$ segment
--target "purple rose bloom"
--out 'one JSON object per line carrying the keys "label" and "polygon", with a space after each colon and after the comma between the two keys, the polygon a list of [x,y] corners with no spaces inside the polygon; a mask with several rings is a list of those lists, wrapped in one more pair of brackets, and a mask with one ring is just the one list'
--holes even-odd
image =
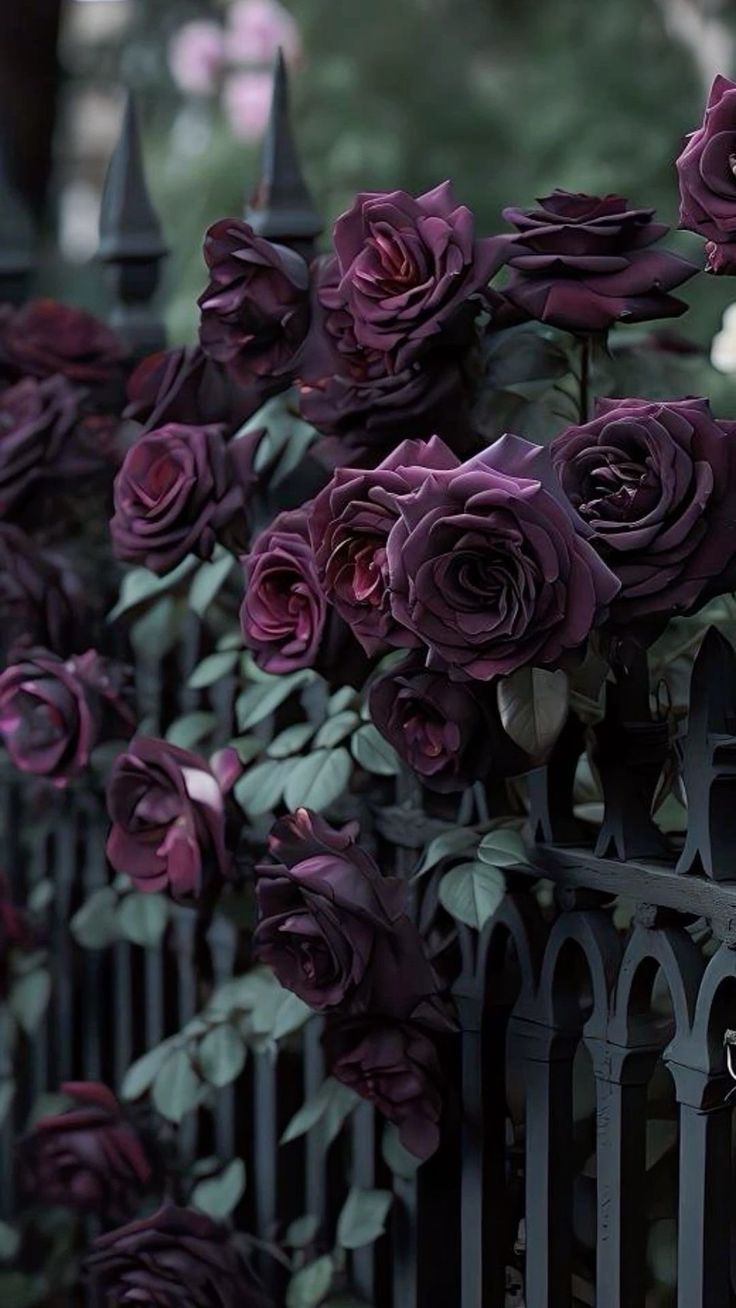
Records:
{"label": "purple rose bloom", "polygon": [[206,354],[226,367],[240,384],[247,387],[266,379],[282,377],[284,386],[288,386],[295,356],[305,337],[309,322],[309,268],[303,257],[288,247],[275,244],[256,235],[247,223],[233,219],[223,219],[208,230],[204,247],[204,256],[210,272],[210,283],[198,301],[201,311],[200,343]]}
{"label": "purple rose bloom", "polygon": [[331,310],[346,309],[352,319],[357,343],[369,350],[398,351],[399,357],[415,355],[418,348],[452,324],[456,328],[459,314],[471,325],[479,306],[478,297],[503,262],[504,238],[475,239],[473,214],[467,207],[456,204],[449,181],[416,198],[403,191],[358,194],[351,209],[336,221],[333,237],[340,278],[335,289],[325,286],[321,293],[322,305]]}
{"label": "purple rose bloom", "polygon": [[398,518],[397,497],[410,494],[419,488],[434,470],[458,468],[459,461],[436,436],[428,442],[405,441],[374,470],[366,471],[353,468],[339,468],[329,483],[314,500],[309,521],[318,575],[326,597],[348,625],[367,653],[371,655],[391,645],[415,645],[419,640],[396,622],[392,609],[388,571],[387,544],[390,533]]}
{"label": "purple rose bloom", "polygon": [[451,677],[488,680],[529,664],[554,665],[566,651],[579,647],[603,617],[620,584],[585,538],[590,532],[561,493],[547,451],[508,434],[459,468],[432,473],[413,493],[395,496],[399,516],[388,537],[387,552],[393,618],[429,647],[428,665],[449,670]]}
{"label": "purple rose bloom", "polygon": [[503,730],[497,709],[495,687],[471,682],[452,682],[445,675],[427,670],[416,656],[410,656],[406,661],[378,678],[370,688],[369,704],[372,720],[380,732],[429,789],[442,793],[460,792],[475,781],[518,774],[530,767],[529,757],[513,743]]}
{"label": "purple rose bloom", "polygon": [[41,1118],[18,1146],[24,1187],[36,1202],[80,1210],[115,1220],[122,1220],[133,1210],[152,1179],[153,1169],[141,1138],[124,1116],[115,1095],[103,1084],[92,1082],[75,1082],[61,1085],[62,1091],[77,1101],[75,1106],[56,1115]]}
{"label": "purple rose bloom", "polygon": [[209,765],[200,756],[156,738],[138,737],[115,762],[107,791],[108,811],[112,824],[107,843],[107,856],[115,871],[127,873],[138,891],[159,891],[169,887],[176,898],[199,894],[207,876],[228,876],[232,862],[225,843],[225,802],[222,788]]}
{"label": "purple rose bloom", "polygon": [[127,734],[133,729],[134,719],[124,699],[126,671],[119,665],[103,659],[93,650],[64,659],[43,648],[19,648],[0,676],[0,734],[14,764],[22,771],[46,778],[61,788],[86,767],[93,749],[100,739],[106,718],[114,715],[117,726]]}
{"label": "purple rose bloom", "polygon": [[0,649],[4,658],[11,647],[21,638],[47,646],[58,654],[73,648],[84,624],[85,605],[79,581],[62,554],[40,548],[20,528],[8,523],[0,523]]}
{"label": "purple rose bloom", "polygon": [[166,573],[191,552],[205,559],[210,558],[217,539],[225,534],[235,549],[244,547],[247,537],[246,505],[253,476],[251,468],[252,445],[239,439],[226,444],[221,426],[200,427],[170,424],[141,437],[129,450],[114,486],[115,513],[109,525],[116,555],[123,560],[143,564],[156,573]]}
{"label": "purple rose bloom", "polygon": [[442,1079],[436,1047],[430,1036],[412,1022],[386,1022],[379,1018],[329,1021],[324,1037],[329,1074],[373,1104],[384,1117],[397,1126],[400,1140],[405,1149],[424,1161],[434,1153],[440,1143],[439,1122],[442,1110]]}
{"label": "purple rose bloom", "polygon": [[266,397],[261,385],[248,391],[234,384],[226,371],[199,348],[180,347],[149,355],[140,362],[128,380],[125,417],[141,423],[147,432],[170,423],[200,426],[220,424],[232,433],[242,426],[261,405]]}
{"label": "purple rose bloom", "polygon": [[17,375],[44,378],[59,374],[73,381],[87,384],[106,383],[115,378],[124,358],[124,350],[121,340],[103,322],[82,309],[45,298],[30,301],[18,309],[6,308],[0,320],[0,366]]}
{"label": "purple rose bloom", "polygon": [[686,145],[676,162],[681,200],[679,219],[681,227],[694,231],[707,240],[708,271],[720,273],[736,273],[736,83],[718,74],[712,85],[701,127],[688,136]]}
{"label": "purple rose bloom", "polygon": [[606,330],[617,321],[632,323],[680,315],[688,306],[668,293],[696,273],[696,266],[670,251],[650,248],[668,232],[668,226],[653,221],[654,209],[629,209],[627,200],[614,194],[600,197],[557,190],[538,201],[538,209],[505,208],[503,216],[519,230],[506,248],[506,260],[512,272],[503,292],[510,301],[536,319],[568,331],[583,333]]}
{"label": "purple rose bloom", "polygon": [[123,1308],[210,1308],[273,1308],[255,1279],[246,1256],[227,1230],[199,1212],[167,1205],[153,1214],[99,1237],[86,1264],[87,1275],[101,1302],[113,1304]]}
{"label": "purple rose bloom", "polygon": [[258,957],[272,968],[282,984],[319,1012],[339,1009],[354,1013],[372,1011],[408,1018],[422,1002],[437,994],[437,980],[425,954],[422,941],[407,912],[407,888],[403,881],[382,876],[372,857],[356,844],[357,824],[350,823],[341,829],[332,828],[324,819],[304,808],[276,822],[269,838],[269,851],[275,862],[256,867],[257,927],[253,944]]}
{"label": "purple rose bloom", "polygon": [[62,377],[54,377],[43,381],[27,378],[0,393],[0,516],[6,516],[42,478],[55,471],[54,467],[74,426],[78,411],[78,394]]}
{"label": "purple rose bloom", "polygon": [[621,590],[612,608],[612,617],[623,622],[657,612],[689,609],[712,580],[717,579],[736,555],[736,524],[732,500],[736,490],[736,423],[715,420],[705,399],[690,398],[672,402],[631,399],[600,399],[592,422],[563,431],[550,446],[554,466],[565,494],[594,533],[592,542],[621,581]]}
{"label": "purple rose bloom", "polygon": [[271,673],[282,673],[313,666],[324,630],[327,606],[318,580],[305,509],[281,512],[269,526],[256,537],[251,551],[244,561],[246,576],[245,593],[240,612],[240,623],[245,645],[254,652],[258,666]]}

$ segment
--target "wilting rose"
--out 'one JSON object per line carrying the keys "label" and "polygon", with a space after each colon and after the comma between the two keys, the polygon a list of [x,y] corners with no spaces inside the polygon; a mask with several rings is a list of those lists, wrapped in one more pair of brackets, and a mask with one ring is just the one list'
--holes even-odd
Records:
{"label": "wilting rose", "polygon": [[398,518],[397,497],[412,494],[434,470],[458,468],[459,461],[438,438],[432,438],[429,442],[405,441],[374,470],[366,471],[353,468],[339,468],[323,491],[315,499],[308,519],[318,576],[326,597],[348,625],[370,656],[390,645],[414,645],[419,639],[396,622],[391,605],[387,549],[388,537]]}
{"label": "wilting rose", "polygon": [[600,197],[557,190],[537,202],[539,207],[528,209],[506,208],[503,215],[520,233],[507,245],[506,260],[512,272],[503,289],[509,300],[534,318],[572,332],[604,331],[617,321],[633,323],[683,314],[687,305],[668,293],[697,272],[695,265],[668,250],[651,248],[669,231],[667,226],[653,221],[654,209],[628,209],[628,202],[617,194]]}
{"label": "wilting rose", "polygon": [[306,509],[280,513],[269,526],[257,536],[245,561],[246,580],[244,597],[240,613],[241,630],[247,647],[253,651],[259,666],[270,673],[284,673],[314,665],[324,630],[327,606],[318,578],[309,533]]}
{"label": "wilting rose", "polygon": [[708,272],[733,273],[736,269],[736,83],[718,74],[712,85],[701,127],[689,135],[686,145],[676,162],[680,192],[680,226],[698,233],[707,240]]}
{"label": "wilting rose", "polygon": [[282,378],[284,386],[288,385],[296,354],[304,339],[309,324],[309,274],[307,262],[291,248],[275,244],[256,235],[248,224],[234,219],[224,219],[210,228],[205,239],[204,256],[210,272],[210,283],[198,301],[201,311],[200,342],[205,353],[226,367],[241,385],[249,386],[261,381]]}
{"label": "wilting rose", "polygon": [[259,958],[273,969],[282,985],[293,991],[317,1011],[340,1010],[355,1013],[371,1010],[406,1018],[437,991],[437,982],[416,929],[407,914],[407,890],[404,881],[383,876],[371,856],[356,843],[357,823],[337,829],[309,810],[303,809],[276,822],[269,838],[269,852],[275,861],[256,868],[256,893],[259,919],[253,943]]}
{"label": "wilting rose", "polygon": [[210,766],[200,756],[156,738],[140,737],[134,740],[127,751],[116,759],[106,793],[112,826],[107,843],[107,856],[115,871],[127,873],[138,891],[160,891],[167,887],[179,898],[199,894],[207,877],[228,875],[232,861],[225,844],[225,803],[222,789]]}
{"label": "wilting rose", "polygon": [[141,563],[156,573],[168,572],[190,552],[207,559],[224,531],[235,547],[244,546],[247,538],[246,504],[252,477],[251,466],[252,448],[249,442],[236,440],[226,444],[219,426],[198,427],[170,424],[143,436],[129,449],[114,486],[115,514],[109,524],[116,556],[127,561]]}
{"label": "wilting rose", "polygon": [[0,871],[0,1001],[6,997],[9,989],[11,970],[10,957],[11,951],[31,952],[38,944],[36,934],[26,914],[14,904],[11,898],[9,885],[4,875]]}
{"label": "wilting rose", "polygon": [[76,1101],[73,1107],[54,1115],[41,1118],[18,1146],[24,1187],[35,1202],[48,1205],[59,1205],[119,1220],[129,1215],[147,1189],[153,1173],[152,1165],[140,1136],[126,1119],[114,1094],[105,1085],[94,1082],[74,1082],[61,1085],[62,1091]]}
{"label": "wilting rose", "polygon": [[28,493],[43,478],[53,474],[72,430],[78,413],[78,393],[59,376],[41,381],[27,378],[0,393],[0,515],[5,516],[27,497]]}
{"label": "wilting rose", "polygon": [[688,609],[736,556],[736,518],[732,509],[736,488],[736,423],[715,420],[705,399],[666,402],[635,399],[599,401],[593,421],[567,430],[555,439],[550,451],[560,483],[574,507],[594,531],[593,542],[622,583],[612,613],[623,621],[657,612]]}
{"label": "wilting rose", "polygon": [[0,523],[0,652],[4,660],[9,649],[21,638],[47,646],[58,654],[75,647],[79,635],[84,633],[85,604],[80,582],[63,555],[58,552],[42,549],[20,529],[10,523]]}
{"label": "wilting rose", "polygon": [[370,716],[380,732],[429,789],[444,793],[461,791],[474,782],[488,777],[499,778],[523,772],[529,765],[529,759],[504,732],[499,719],[494,687],[471,682],[451,682],[444,674],[428,671],[416,656],[410,656],[404,663],[386,673],[372,684],[369,695]]}
{"label": "wilting rose", "polygon": [[45,778],[62,787],[87,766],[93,749],[100,739],[105,720],[114,714],[119,731],[129,734],[135,722],[125,700],[125,668],[103,659],[93,650],[64,659],[43,648],[18,648],[0,677],[0,734],[13,762],[20,770]]}
{"label": "wilting rose", "polygon": [[456,204],[449,181],[416,198],[403,191],[358,194],[350,210],[337,219],[333,236],[340,278],[335,290],[325,286],[321,293],[322,303],[330,310],[346,309],[351,317],[357,343],[370,350],[399,351],[399,356],[412,355],[432,337],[451,326],[457,331],[460,314],[470,325],[478,309],[477,299],[503,261],[504,238],[475,239],[473,214],[467,207]]}
{"label": "wilting rose", "polygon": [[124,358],[124,351],[121,341],[103,322],[80,308],[44,298],[30,301],[18,309],[6,309],[0,319],[0,365],[20,376],[28,375],[43,378],[61,374],[71,380],[87,384],[109,382],[118,371]]}
{"label": "wilting rose", "polygon": [[411,493],[395,497],[399,516],[388,537],[387,554],[393,617],[428,646],[428,666],[448,669],[451,676],[488,680],[528,664],[554,664],[565,652],[581,645],[603,617],[620,584],[584,537],[591,533],[560,492],[547,451],[509,434],[459,468],[432,473]]}
{"label": "wilting rose", "polygon": [[379,1112],[397,1126],[400,1140],[404,1148],[422,1160],[429,1158],[439,1145],[439,1122],[442,1110],[441,1074],[436,1047],[431,1037],[412,1022],[385,1022],[379,1018],[328,1021],[324,1039],[328,1070],[332,1076],[372,1103]]}
{"label": "wilting rose", "polygon": [[188,348],[180,347],[158,352],[143,359],[132,373],[127,384],[127,406],[123,416],[141,423],[147,432],[171,423],[200,426],[222,424],[228,432],[236,432],[263,403],[263,391],[260,386],[247,390],[234,384],[223,367],[205,355],[199,347]]}
{"label": "wilting rose", "polygon": [[227,1230],[199,1212],[167,1205],[153,1214],[99,1237],[86,1264],[86,1271],[93,1288],[106,1304],[150,1308],[199,1308],[272,1308],[257,1282],[244,1254]]}

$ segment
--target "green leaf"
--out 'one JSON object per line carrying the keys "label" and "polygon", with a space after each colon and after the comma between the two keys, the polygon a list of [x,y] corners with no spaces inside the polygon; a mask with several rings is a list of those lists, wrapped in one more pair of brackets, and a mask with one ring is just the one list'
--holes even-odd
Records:
{"label": "green leaf", "polygon": [[282,761],[266,759],[247,770],[238,780],[233,789],[234,798],[249,817],[256,817],[273,811],[281,800],[288,775],[288,765]]}
{"label": "green leaf", "polygon": [[286,1308],[317,1308],[331,1288],[334,1269],[334,1263],[331,1255],[324,1255],[297,1272],[292,1278],[287,1289]]}
{"label": "green leaf", "polygon": [[131,626],[129,634],[131,643],[138,658],[143,661],[149,663],[159,660],[172,650],[179,640],[184,609],[172,596],[163,596]]}
{"label": "green leaf", "polygon": [[201,689],[211,686],[230,674],[238,663],[239,655],[237,650],[212,653],[201,661],[189,677],[188,686],[192,689]]}
{"label": "green leaf", "polygon": [[382,1157],[394,1175],[404,1180],[412,1180],[421,1165],[421,1160],[407,1150],[400,1141],[398,1129],[393,1123],[386,1122],[383,1130],[381,1146]]}
{"label": "green leaf", "polygon": [[327,708],[330,715],[335,715],[350,707],[356,699],[356,692],[352,686],[342,686],[329,697]]}
{"label": "green leaf", "polygon": [[33,913],[41,913],[53,902],[55,891],[55,887],[52,880],[45,878],[35,883],[28,896],[28,909]]}
{"label": "green leaf", "polygon": [[201,618],[215,598],[234,567],[236,560],[232,555],[226,554],[211,562],[206,562],[201,565],[192,579],[188,597],[189,607]]}
{"label": "green leaf", "polygon": [[505,890],[505,877],[497,867],[477,862],[468,862],[450,870],[442,879],[439,886],[439,899],[444,908],[459,921],[480,930],[497,909],[504,898]]}
{"label": "green leaf", "polygon": [[8,1078],[0,1081],[0,1125],[1,1127],[11,1107],[15,1094],[16,1086],[14,1080]]}
{"label": "green leaf", "polygon": [[219,1176],[200,1181],[192,1191],[191,1202],[194,1207],[216,1221],[225,1221],[236,1208],[245,1191],[246,1185],[246,1174],[244,1162],[239,1158],[234,1158]]}
{"label": "green leaf", "polygon": [[265,742],[260,737],[254,736],[233,737],[228,744],[235,749],[238,755],[240,761],[245,767],[249,763],[263,751]]}
{"label": "green leaf", "polygon": [[13,1227],[3,1221],[0,1221],[0,1262],[9,1262],[14,1258],[18,1250],[20,1243],[20,1233]]}
{"label": "green leaf", "polygon": [[132,1101],[141,1097],[151,1086],[163,1065],[171,1057],[173,1042],[171,1038],[152,1049],[131,1065],[124,1077],[120,1092],[121,1098],[127,1101]]}
{"label": "green leaf", "polygon": [[283,998],[277,1008],[271,1032],[273,1040],[277,1041],[299,1029],[307,1023],[313,1016],[313,1010],[296,995],[288,991],[284,991]]}
{"label": "green leaf", "polygon": [[311,1244],[315,1237],[320,1225],[319,1218],[310,1213],[297,1219],[290,1224],[285,1235],[285,1242],[287,1246],[297,1249],[302,1249]]}
{"label": "green leaf", "polygon": [[360,1248],[375,1242],[385,1232],[385,1222],[393,1199],[392,1192],[384,1190],[363,1190],[354,1187],[350,1192],[338,1219],[337,1230],[337,1242],[340,1247],[350,1250]]}
{"label": "green leaf", "polygon": [[157,1073],[153,1084],[152,1097],[154,1105],[159,1113],[168,1120],[176,1124],[180,1123],[184,1116],[198,1104],[201,1082],[194,1069],[188,1053],[182,1048],[172,1053]]}
{"label": "green leaf", "polygon": [[326,720],[320,728],[315,738],[315,747],[334,747],[359,725],[360,719],[358,714],[352,710],[345,710]]}
{"label": "green leaf", "polygon": [[489,864],[499,868],[505,868],[528,864],[528,857],[523,840],[519,832],[512,828],[498,828],[485,835],[478,847],[476,856],[481,862]]}
{"label": "green leaf", "polygon": [[438,864],[442,859],[465,851],[475,845],[478,839],[478,835],[476,831],[470,828],[452,828],[442,832],[431,840],[426,847],[419,865],[414,876],[422,875]]}
{"label": "green leaf", "polygon": [[498,706],[502,724],[507,734],[516,744],[533,758],[542,757],[549,751],[559,735],[567,717],[569,701],[569,680],[564,672],[532,667],[525,667],[499,680],[497,688]]}
{"label": "green leaf", "polygon": [[268,747],[267,754],[274,759],[282,759],[300,751],[314,733],[314,725],[310,723],[295,723],[278,734]]}
{"label": "green leaf", "polygon": [[71,919],[70,928],[74,937],[83,948],[92,949],[104,949],[119,938],[117,916],[118,897],[113,887],[107,886],[94,891]]}
{"label": "green leaf", "polygon": [[352,770],[350,756],[345,748],[341,747],[334,750],[317,750],[296,762],[293,766],[284,789],[284,796],[287,806],[293,811],[302,806],[320,812],[335,801],[347,788]]}
{"label": "green leaf", "polygon": [[117,910],[117,921],[122,935],[133,943],[143,947],[151,947],[160,943],[169,919],[169,902],[162,894],[134,892],[122,899]]}
{"label": "green leaf", "polygon": [[51,975],[44,969],[39,969],[17,979],[8,998],[8,1008],[22,1029],[29,1035],[33,1034],[42,1020],[47,1007],[51,991]]}
{"label": "green leaf", "polygon": [[307,668],[284,676],[265,678],[258,683],[249,687],[239,696],[236,706],[238,724],[241,731],[245,731],[256,725],[276,710],[291,694],[314,681],[316,674]]}
{"label": "green leaf", "polygon": [[356,1093],[332,1077],[328,1077],[322,1084],[316,1094],[306,1101],[290,1121],[281,1138],[280,1144],[286,1144],[310,1131],[319,1123],[325,1121],[328,1144],[336,1137],[344,1121],[360,1101]]}
{"label": "green leaf", "polygon": [[183,749],[189,749],[211,733],[217,723],[216,715],[212,712],[201,710],[195,710],[176,719],[166,732],[166,739],[171,743]]}
{"label": "green leaf", "polygon": [[159,576],[145,568],[133,568],[124,575],[120,588],[120,595],[118,601],[108,616],[108,622],[112,622],[130,609],[170,590],[191,573],[198,562],[193,556],[187,556],[176,568],[163,576]]}
{"label": "green leaf", "polygon": [[371,722],[360,727],[351,740],[351,750],[357,762],[366,770],[377,775],[387,776],[399,774],[402,766],[395,750]]}
{"label": "green leaf", "polygon": [[202,1074],[209,1083],[218,1088],[231,1084],[240,1074],[245,1064],[246,1056],[246,1049],[241,1036],[231,1024],[223,1024],[213,1028],[201,1041],[198,1048],[198,1060]]}

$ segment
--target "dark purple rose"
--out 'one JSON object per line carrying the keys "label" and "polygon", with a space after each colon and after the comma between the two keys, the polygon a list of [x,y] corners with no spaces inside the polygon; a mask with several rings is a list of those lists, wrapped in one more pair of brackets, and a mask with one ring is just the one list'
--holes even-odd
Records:
{"label": "dark purple rose", "polygon": [[414,355],[427,341],[457,321],[458,315],[466,316],[471,325],[478,308],[478,298],[503,261],[503,238],[475,239],[473,214],[467,207],[456,204],[449,181],[416,198],[403,191],[358,194],[350,210],[337,219],[334,230],[334,245],[340,278],[335,289],[324,287],[320,297],[328,310],[346,309],[351,318],[357,343],[369,350],[398,351],[399,358]]}
{"label": "dark purple rose", "polygon": [[121,1308],[226,1308],[273,1308],[257,1282],[244,1251],[226,1229],[199,1212],[167,1205],[152,1214],[99,1237],[86,1264],[87,1275],[101,1302]]}
{"label": "dark purple rose", "polygon": [[199,894],[206,878],[213,875],[228,876],[232,862],[225,843],[225,802],[222,788],[209,765],[200,756],[156,738],[138,737],[115,762],[106,795],[112,826],[107,843],[107,856],[115,871],[127,873],[138,891],[159,891],[169,887],[176,898]]}
{"label": "dark purple rose", "polygon": [[106,719],[114,715],[119,730],[129,735],[135,722],[125,700],[126,669],[102,658],[93,650],[64,659],[43,648],[18,648],[0,677],[0,734],[14,764],[22,771],[46,778],[61,787],[86,767],[93,749],[100,739]]}
{"label": "dark purple rose", "polygon": [[114,549],[119,558],[141,564],[158,573],[168,572],[190,552],[207,559],[224,531],[235,548],[244,546],[247,538],[246,502],[253,477],[251,469],[252,448],[248,441],[225,442],[220,426],[200,427],[171,424],[142,436],[129,450],[114,486],[115,513],[110,525]]}
{"label": "dark purple rose", "polygon": [[226,371],[199,348],[180,347],[159,352],[146,357],[138,365],[127,382],[127,406],[123,416],[141,423],[148,432],[169,423],[180,423],[199,426],[218,424],[233,432],[243,425],[261,405],[265,397],[261,386],[247,390],[233,383]]}
{"label": "dark purple rose", "polygon": [[585,641],[592,628],[604,618],[620,584],[585,538],[590,532],[561,493],[547,451],[509,434],[459,468],[432,473],[413,493],[396,496],[399,517],[389,535],[387,549],[391,605],[394,618],[428,645],[428,666],[449,670],[450,676],[488,680],[529,664],[551,665]]}
{"label": "dark purple rose", "polygon": [[324,1039],[329,1074],[373,1104],[382,1115],[397,1126],[401,1145],[418,1158],[426,1161],[439,1145],[439,1122],[442,1110],[442,1079],[436,1047],[430,1036],[413,1023],[360,1018],[352,1020],[335,1020],[328,1022]]}
{"label": "dark purple rose", "polygon": [[707,240],[708,271],[720,273],[736,273],[736,83],[718,74],[712,85],[701,127],[689,135],[685,147],[676,162],[680,192],[680,226],[698,233]]}
{"label": "dark purple rose", "polygon": [[0,393],[0,516],[7,516],[39,481],[56,471],[54,466],[62,454],[75,422],[78,410],[78,393],[59,376],[40,381],[28,378]]}
{"label": "dark purple rose", "polygon": [[281,512],[268,527],[257,536],[245,561],[246,580],[245,593],[240,613],[241,628],[246,646],[254,652],[258,666],[271,673],[284,673],[314,665],[324,630],[327,606],[318,578],[308,529],[307,510]]}
{"label": "dark purple rose", "polygon": [[153,1169],[141,1138],[124,1116],[115,1095],[103,1084],[92,1082],[75,1082],[62,1085],[61,1090],[78,1102],[62,1113],[40,1119],[19,1145],[19,1150],[24,1187],[35,1202],[80,1210],[115,1220],[122,1220],[134,1209],[151,1181]]}
{"label": "dark purple rose", "polygon": [[42,549],[16,526],[0,522],[0,648],[3,658],[20,637],[47,646],[58,654],[76,646],[77,638],[84,628],[85,603],[79,580],[64,557],[58,552]]}
{"label": "dark purple rose", "polygon": [[209,285],[198,301],[201,311],[200,342],[205,353],[228,369],[241,385],[248,387],[267,379],[282,377],[284,385],[288,384],[295,356],[305,337],[309,322],[309,268],[303,257],[288,247],[275,244],[255,234],[247,223],[234,219],[223,219],[210,228],[205,239],[204,255],[210,274]]}
{"label": "dark purple rose", "polygon": [[10,894],[10,888],[4,875],[0,871],[0,1002],[6,997],[9,989],[11,972],[11,951],[30,952],[38,946],[37,936],[26,914],[13,903]]}
{"label": "dark purple rose", "polygon": [[58,373],[73,381],[88,384],[109,382],[118,371],[125,355],[121,340],[102,322],[82,309],[45,298],[30,301],[18,309],[6,309],[0,321],[0,364],[20,376],[29,375],[44,379]]}
{"label": "dark purple rose", "polygon": [[405,441],[374,470],[366,471],[353,468],[339,468],[327,486],[314,500],[309,520],[318,576],[326,596],[370,656],[389,645],[415,645],[419,639],[397,623],[392,611],[388,571],[387,546],[388,537],[399,516],[396,497],[412,494],[437,469],[459,468],[459,461],[437,437],[427,442]]}
{"label": "dark purple rose", "polygon": [[408,1018],[424,1000],[430,1000],[437,991],[437,981],[424,952],[422,941],[407,912],[407,887],[403,881],[382,876],[372,857],[356,844],[357,824],[350,823],[341,829],[332,828],[325,820],[304,808],[276,822],[269,838],[269,851],[275,862],[256,867],[258,922],[253,944],[259,958],[273,969],[282,985],[293,991],[316,1011],[340,1010],[353,1013],[373,1011]]}
{"label": "dark purple rose", "polygon": [[525,771],[530,765],[529,757],[511,741],[501,726],[496,702],[495,687],[471,682],[452,682],[445,675],[427,670],[415,656],[410,656],[405,662],[381,676],[370,688],[369,705],[373,723],[429,789],[443,793],[460,792],[475,781],[512,775]]}
{"label": "dark purple rose", "polygon": [[623,621],[657,612],[688,609],[712,580],[717,579],[736,554],[736,518],[732,507],[736,488],[736,423],[715,420],[705,399],[690,398],[680,401],[600,399],[592,422],[565,430],[551,445],[553,462],[563,490],[580,515],[594,531],[592,542],[621,581],[621,591],[612,608],[612,617]]}
{"label": "dark purple rose", "polygon": [[506,248],[506,260],[512,272],[503,290],[506,297],[533,318],[574,333],[604,331],[617,321],[632,323],[680,315],[688,306],[668,293],[695,274],[696,266],[670,251],[650,248],[668,232],[668,226],[653,221],[654,209],[629,210],[627,200],[614,194],[600,197],[557,190],[538,201],[539,207],[526,210],[506,208],[503,215],[519,232]]}

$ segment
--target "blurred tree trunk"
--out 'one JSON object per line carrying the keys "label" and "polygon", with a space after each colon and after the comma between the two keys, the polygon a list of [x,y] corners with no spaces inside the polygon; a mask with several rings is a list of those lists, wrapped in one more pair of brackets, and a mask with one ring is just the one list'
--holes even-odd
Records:
{"label": "blurred tree trunk", "polygon": [[20,194],[37,215],[43,212],[51,167],[52,143],[56,113],[59,72],[57,52],[62,0],[0,0],[0,140],[9,176]]}

